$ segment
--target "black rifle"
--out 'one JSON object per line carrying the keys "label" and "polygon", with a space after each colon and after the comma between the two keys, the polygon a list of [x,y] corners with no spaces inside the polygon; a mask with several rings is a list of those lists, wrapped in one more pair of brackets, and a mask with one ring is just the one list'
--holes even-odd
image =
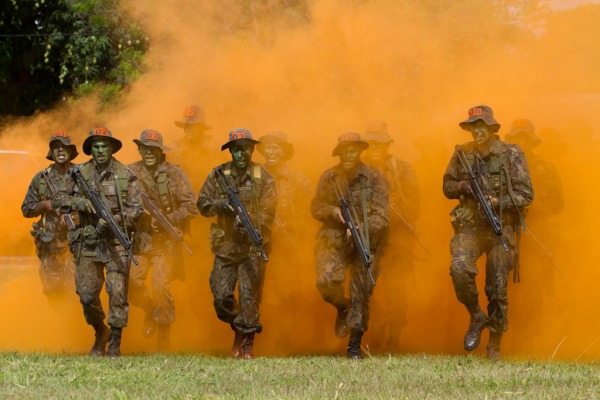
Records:
{"label": "black rifle", "polygon": [[[375,281],[370,268],[372,262],[369,251],[370,243],[363,243],[363,237],[359,235],[359,229],[351,214],[349,202],[346,199],[333,173],[331,173],[329,177],[340,207],[340,210],[346,227],[350,232],[354,242],[354,244],[360,256],[362,263],[366,269],[372,285],[375,286]],[[366,225],[368,221],[364,221]]]}
{"label": "black rifle", "polygon": [[245,207],[241,201],[236,190],[226,177],[221,166],[215,168],[217,177],[222,183],[227,192],[230,205],[231,205],[234,211],[239,218],[254,245],[256,246],[265,262],[268,262],[268,257],[262,246],[263,239],[259,231],[255,228]]}
{"label": "black rifle", "polygon": [[398,209],[394,205],[390,203],[389,207],[397,216],[411,233],[414,237],[419,245],[422,247],[425,252],[429,255],[431,254],[428,248],[421,242],[420,238],[420,234],[414,226],[404,218]]}
{"label": "black rifle", "polygon": [[455,148],[457,156],[464,170],[468,173],[471,186],[476,199],[483,210],[494,232],[498,237],[506,252],[508,253],[509,249],[503,237],[503,228],[500,220],[489,203],[489,201],[478,182],[477,175],[470,166],[466,157],[462,149],[457,145]]}
{"label": "black rifle", "polygon": [[194,253],[192,251],[185,241],[183,236],[180,230],[173,225],[168,218],[154,201],[142,192],[141,197],[143,202],[144,208],[148,210],[151,215],[158,223],[162,227],[165,232],[167,232],[172,239],[180,243],[185,250],[190,254],[190,255]]}
{"label": "black rifle", "polygon": [[[78,166],[73,166],[71,170],[73,175],[84,192],[85,196],[90,200],[94,209],[98,216],[106,221],[112,233],[126,250],[131,260],[132,260],[136,266],[138,263],[132,252],[132,245],[130,240],[122,231],[111,212],[106,206],[98,195],[91,188],[81,173]],[[116,196],[120,196],[119,192]]]}

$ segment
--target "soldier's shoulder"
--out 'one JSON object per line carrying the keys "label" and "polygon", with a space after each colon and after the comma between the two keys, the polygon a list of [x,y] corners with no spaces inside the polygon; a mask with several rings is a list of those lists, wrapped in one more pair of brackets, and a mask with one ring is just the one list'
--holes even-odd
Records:
{"label": "soldier's shoulder", "polygon": [[388,155],[387,159],[386,157],[385,165],[390,169],[398,171],[402,174],[404,172],[412,170],[413,168],[411,163],[405,160],[403,160],[399,158],[394,155]]}
{"label": "soldier's shoulder", "polygon": [[143,162],[140,160],[129,164],[127,167],[128,168],[136,173],[138,173],[142,170],[143,166]]}
{"label": "soldier's shoulder", "polygon": [[474,151],[476,147],[476,145],[474,141],[468,141],[470,142],[466,142],[459,145],[460,149],[464,152],[469,153]]}

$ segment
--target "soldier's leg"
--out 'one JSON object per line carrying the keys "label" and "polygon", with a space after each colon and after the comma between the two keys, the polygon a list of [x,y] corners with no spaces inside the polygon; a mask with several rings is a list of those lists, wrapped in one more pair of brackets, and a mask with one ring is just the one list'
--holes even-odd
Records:
{"label": "soldier's leg", "polygon": [[238,281],[239,303],[241,311],[235,319],[234,322],[235,331],[242,333],[241,341],[239,345],[239,357],[246,359],[250,359],[254,358],[253,351],[254,335],[262,331],[262,325],[260,324],[259,301],[259,286],[261,283],[261,260],[256,256],[251,256],[240,263],[238,270]]}
{"label": "soldier's leg", "polygon": [[106,287],[109,299],[108,324],[114,327],[121,328],[126,327],[128,322],[128,312],[129,308],[128,295],[129,259],[126,251],[120,246],[116,249],[111,249],[111,261],[107,264],[106,283]]}
{"label": "soldier's leg", "polygon": [[132,306],[139,307],[143,309],[145,315],[142,330],[142,334],[147,337],[152,336],[156,330],[156,324],[153,319],[154,307],[154,300],[151,292],[146,284],[146,279],[152,264],[149,256],[145,254],[140,254],[135,256],[139,265],[132,264],[130,267],[129,282],[129,301]]}
{"label": "soldier's leg", "polygon": [[49,252],[42,255],[39,271],[41,281],[44,295],[48,296],[50,298],[55,298],[64,294],[65,286],[65,265],[59,252]]}
{"label": "soldier's leg", "polygon": [[318,243],[315,251],[316,263],[317,287],[323,299],[324,300],[336,307],[337,313],[334,329],[336,336],[341,338],[346,337],[349,333],[349,329],[347,325],[347,317],[351,306],[349,298],[345,296],[345,289],[344,285],[346,272],[345,260],[345,255],[342,250],[327,245],[323,243]]}
{"label": "soldier's leg", "polygon": [[454,288],[457,298],[467,309],[470,315],[470,324],[464,338],[464,348],[469,351],[473,350],[479,345],[481,334],[486,324],[486,318],[485,313],[481,310],[478,299],[478,291],[475,279],[478,273],[476,262],[482,253],[475,233],[470,230],[456,233],[451,240],[450,247],[452,258],[450,270]]}
{"label": "soldier's leg", "polygon": [[170,284],[173,278],[173,258],[166,253],[160,252],[152,258],[153,269],[152,270],[152,291],[155,302],[155,308],[153,314],[154,321],[158,324],[158,349],[161,351],[167,351],[170,346],[170,328],[176,316],[174,298],[171,292]]}
{"label": "soldier's leg", "polygon": [[238,263],[226,259],[215,255],[214,265],[209,278],[211,291],[213,295],[213,304],[218,318],[223,321],[232,325],[240,310],[239,304],[234,295],[234,291],[237,280],[238,272]]}

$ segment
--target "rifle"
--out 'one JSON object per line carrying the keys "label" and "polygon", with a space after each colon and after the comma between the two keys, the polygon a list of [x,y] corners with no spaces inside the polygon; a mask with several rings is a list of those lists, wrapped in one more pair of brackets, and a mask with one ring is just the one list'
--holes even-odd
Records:
{"label": "rifle", "polygon": [[[356,248],[359,253],[362,263],[366,269],[372,285],[375,286],[375,281],[370,268],[372,261],[370,255],[369,248],[362,242],[367,242],[366,245],[369,246],[367,238],[359,234],[358,228],[350,212],[350,204],[346,199],[333,173],[330,173],[329,177],[340,207],[345,226],[350,232]],[[367,224],[366,219],[364,224]]]}
{"label": "rifle", "polygon": [[168,218],[162,211],[156,203],[144,193],[142,191],[141,196],[144,207],[148,210],[151,215],[159,224],[165,232],[167,232],[172,239],[180,243],[185,250],[186,250],[190,255],[194,253],[192,251],[185,241],[183,236],[180,230],[173,225]]}
{"label": "rifle", "polygon": [[563,278],[565,276],[564,275],[562,271],[558,268],[554,262],[555,255],[554,254],[551,250],[549,250],[545,244],[528,228],[525,230],[534,241],[543,251],[550,261],[552,265]]}
{"label": "rifle", "polygon": [[477,180],[477,176],[470,166],[466,157],[462,149],[458,144],[455,148],[457,156],[464,170],[468,173],[471,186],[477,201],[482,208],[494,232],[498,237],[506,253],[508,253],[509,249],[503,237],[503,228],[500,220],[494,211],[490,204]]}
{"label": "rifle", "polygon": [[[86,196],[90,201],[96,212],[99,217],[104,219],[107,223],[112,233],[126,250],[131,260],[138,266],[138,262],[132,252],[132,246],[131,242],[118,225],[111,212],[106,206],[98,195],[91,188],[81,173],[78,166],[73,166],[71,170],[74,177],[83,190]],[[121,196],[118,192],[116,196]]]}
{"label": "rifle", "polygon": [[46,181],[50,190],[51,195],[53,196],[57,192],[57,188],[53,181],[52,180],[46,168],[42,171],[42,175]]}
{"label": "rifle", "polygon": [[215,168],[217,178],[220,179],[228,195],[230,205],[233,207],[234,211],[239,218],[253,243],[257,248],[261,254],[265,262],[268,262],[268,257],[262,246],[263,239],[259,231],[255,228],[245,207],[239,198],[236,190],[227,179],[223,171],[221,165]]}
{"label": "rifle", "polygon": [[404,218],[400,212],[396,207],[396,206],[390,203],[389,206],[390,208],[397,216],[403,223],[406,227],[412,234],[416,240],[418,244],[422,247],[425,252],[429,255],[431,254],[428,248],[421,242],[420,238],[420,234],[414,226]]}

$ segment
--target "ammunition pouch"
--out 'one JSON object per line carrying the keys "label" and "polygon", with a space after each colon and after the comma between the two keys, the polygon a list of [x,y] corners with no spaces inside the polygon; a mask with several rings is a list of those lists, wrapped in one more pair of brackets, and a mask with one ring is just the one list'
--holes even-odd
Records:
{"label": "ammunition pouch", "polygon": [[93,225],[87,225],[83,228],[82,233],[82,235],[83,243],[87,250],[88,249],[93,249],[97,246],[98,240],[99,235],[96,229]]}
{"label": "ammunition pouch", "polygon": [[216,224],[212,222],[210,229],[210,239],[211,249],[214,253],[215,252],[223,245],[225,237],[225,231]]}

